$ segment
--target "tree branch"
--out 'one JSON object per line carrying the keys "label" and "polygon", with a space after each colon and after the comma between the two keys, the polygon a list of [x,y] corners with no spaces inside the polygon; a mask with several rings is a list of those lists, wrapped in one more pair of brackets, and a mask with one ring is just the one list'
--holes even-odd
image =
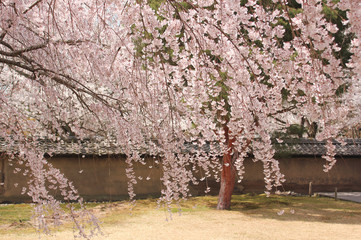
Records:
{"label": "tree branch", "polygon": [[42,43],[44,44],[41,44],[29,47],[21,50],[17,50],[12,52],[8,52],[2,51],[0,49],[0,55],[8,56],[13,57],[18,56],[26,52],[37,50],[43,48],[47,46],[47,43]]}
{"label": "tree branch", "polygon": [[2,63],[12,66],[18,67],[26,70],[31,72],[35,72],[35,69],[32,67],[27,66],[23,64],[20,62],[15,61],[2,58],[0,58],[0,63]]}
{"label": "tree branch", "polygon": [[37,5],[41,2],[43,1],[41,0],[37,0],[37,1],[33,3],[30,7],[23,12],[23,14],[25,14]]}

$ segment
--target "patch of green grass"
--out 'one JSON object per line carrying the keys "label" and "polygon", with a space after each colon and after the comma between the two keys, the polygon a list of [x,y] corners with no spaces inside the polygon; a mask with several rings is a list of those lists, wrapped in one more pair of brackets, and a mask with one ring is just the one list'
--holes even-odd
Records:
{"label": "patch of green grass", "polygon": [[7,204],[5,205],[0,205],[0,225],[4,225],[8,224],[19,223],[29,222],[32,215],[32,211],[33,207],[29,204]]}
{"label": "patch of green grass", "polygon": [[[293,196],[284,196],[272,195],[268,197],[264,194],[257,195],[253,194],[232,195],[231,211],[237,211],[250,216],[260,218],[268,218],[287,221],[289,220],[310,221],[325,222],[358,224],[361,217],[361,204],[345,201],[336,201],[330,198],[319,197]],[[217,205],[218,197],[216,196],[206,196],[202,197],[194,197],[180,203],[182,213],[183,212],[191,212],[215,210]],[[170,211],[174,213],[178,211],[179,207],[173,206]],[[142,202],[139,200],[139,206],[142,206]],[[280,215],[276,213],[282,213]]]}
{"label": "patch of green grass", "polygon": [[7,232],[11,231],[15,231],[28,232],[34,232],[34,228],[31,227],[30,221],[32,214],[33,206],[30,204],[1,204],[0,207],[0,235]]}
{"label": "patch of green grass", "polygon": [[[250,216],[261,218],[269,218],[284,221],[305,221],[337,223],[358,224],[361,218],[361,204],[345,201],[336,201],[331,198],[317,197],[281,196],[273,195],[267,198],[264,194],[256,195],[244,194],[246,195],[235,195],[232,199],[231,211],[239,211]],[[282,212],[281,216],[276,213],[283,211]]]}
{"label": "patch of green grass", "polygon": [[[27,233],[37,232],[35,228],[32,224],[32,218],[33,214],[34,206],[33,204],[0,204],[0,234],[11,232],[15,233],[17,232],[22,233],[26,232]],[[86,203],[85,205],[87,209],[93,209],[98,206],[105,205],[102,203]],[[61,204],[61,207],[64,212],[69,213],[70,211],[67,203],[63,203],[65,204]],[[65,226],[64,226],[56,230],[63,230],[70,226],[69,221],[65,221]],[[76,210],[80,209],[80,204],[72,203],[73,208]],[[52,229],[56,229],[50,223],[49,225]]]}
{"label": "patch of green grass", "polygon": [[[69,213],[70,211],[70,207],[72,207],[74,211],[75,210],[79,210],[81,207],[82,206],[78,203],[63,203],[59,205],[64,212]],[[95,202],[88,202],[83,205],[86,209],[90,209],[94,208],[98,206],[102,206],[106,204],[107,203]]]}

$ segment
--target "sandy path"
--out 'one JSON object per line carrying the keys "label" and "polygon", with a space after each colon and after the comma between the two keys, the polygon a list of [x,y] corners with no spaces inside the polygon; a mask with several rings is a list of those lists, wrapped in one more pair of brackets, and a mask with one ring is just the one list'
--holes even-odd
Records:
{"label": "sandy path", "polygon": [[[230,240],[234,239],[241,240],[278,240],[282,239],[327,240],[338,239],[357,240],[361,239],[361,224],[354,224],[332,223],[312,221],[302,221],[296,220],[297,213],[295,213],[295,220],[289,217],[285,218],[276,214],[274,218],[265,218],[246,215],[240,212],[211,210],[211,211],[198,212],[194,213],[186,212],[182,216],[174,215],[172,221],[165,221],[165,214],[161,211],[152,211],[140,216],[135,216],[127,218],[124,222],[103,227],[104,236],[100,236],[94,239],[119,240],[141,239],[154,240],[167,240],[171,239],[178,240],[207,240],[211,239],[218,240]],[[19,234],[0,235],[0,240],[38,240],[40,235],[32,234],[23,235]],[[70,231],[59,232],[54,236],[41,236],[40,239],[61,240],[73,239],[73,233]]]}

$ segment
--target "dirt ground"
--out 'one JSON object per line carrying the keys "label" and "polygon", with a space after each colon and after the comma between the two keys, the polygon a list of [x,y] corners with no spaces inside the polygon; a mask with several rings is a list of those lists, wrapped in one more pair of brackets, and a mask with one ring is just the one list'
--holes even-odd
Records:
{"label": "dirt ground", "polygon": [[[120,240],[140,239],[155,240],[169,239],[180,240],[188,239],[207,240],[211,239],[218,240],[230,240],[234,239],[241,240],[272,240],[289,239],[326,240],[338,239],[359,240],[361,235],[361,222],[350,221],[341,219],[337,220],[337,212],[334,212],[336,219],[331,219],[325,216],[322,221],[322,216],[311,216],[307,217],[308,213],[297,210],[294,213],[293,210],[286,209],[283,215],[279,215],[274,211],[274,216],[267,214],[267,216],[254,214],[246,214],[239,211],[222,211],[212,210],[191,212],[184,212],[180,217],[178,213],[173,214],[173,220],[166,220],[166,213],[161,210],[154,210],[148,211],[143,214],[137,214],[115,224],[104,224],[103,231],[105,235],[93,239]],[[32,233],[23,235],[20,231],[16,234],[7,234],[0,236],[1,240],[38,240],[40,235]],[[58,232],[53,236],[47,236],[41,235],[40,239],[58,240],[74,239],[73,231],[68,230]],[[354,218],[351,213],[350,218]]]}

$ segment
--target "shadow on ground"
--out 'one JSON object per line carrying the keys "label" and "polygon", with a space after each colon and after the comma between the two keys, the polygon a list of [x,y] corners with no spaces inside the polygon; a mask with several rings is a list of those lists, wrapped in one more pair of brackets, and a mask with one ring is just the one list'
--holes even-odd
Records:
{"label": "shadow on ground", "polygon": [[[259,195],[251,194],[244,194],[242,195],[234,195],[232,198],[231,211],[237,211],[252,217],[259,218],[268,218],[283,221],[297,221],[320,222],[331,223],[354,224],[360,225],[361,219],[361,204],[341,200],[335,201],[334,199],[322,197],[275,196],[266,197],[264,194]],[[216,209],[217,203],[217,197],[205,197],[206,205],[212,209]]]}

